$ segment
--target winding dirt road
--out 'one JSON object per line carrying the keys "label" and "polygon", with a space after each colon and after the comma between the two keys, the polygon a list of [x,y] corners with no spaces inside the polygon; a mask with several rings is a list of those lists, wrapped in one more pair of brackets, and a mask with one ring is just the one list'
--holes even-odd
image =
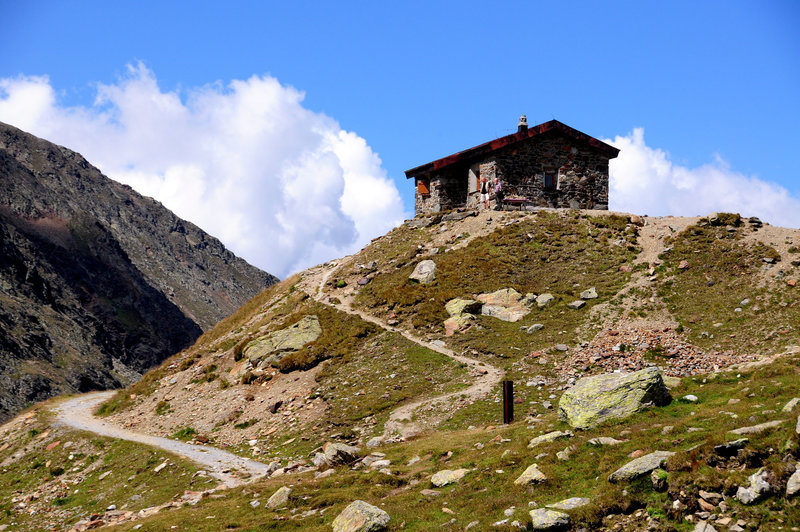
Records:
{"label": "winding dirt road", "polygon": [[[413,413],[418,409],[431,406],[430,412],[440,412],[431,418],[432,423],[436,424],[446,416],[447,409],[440,407],[455,397],[470,399],[479,399],[488,395],[496,384],[500,382],[504,374],[502,370],[486,363],[458,354],[443,346],[428,342],[407,331],[390,326],[374,316],[353,308],[346,300],[339,304],[334,304],[326,300],[322,290],[330,277],[349,257],[346,257],[321,275],[318,282],[312,284],[314,290],[309,295],[319,302],[343,312],[357,316],[390,332],[398,333],[411,342],[444,355],[460,363],[465,364],[478,375],[474,383],[465,389],[430,398],[422,399],[401,406],[392,411],[386,423],[382,439],[386,440],[393,437],[409,438],[423,431],[424,427],[412,421]],[[314,273],[319,276],[321,270]]]}
{"label": "winding dirt road", "polygon": [[193,445],[183,442],[139,433],[120,428],[94,416],[93,412],[97,406],[114,395],[114,391],[88,393],[65,400],[52,409],[57,417],[56,422],[66,426],[95,433],[104,436],[132,441],[160,448],[188,459],[207,467],[211,475],[230,487],[245,483],[240,473],[246,473],[254,477],[268,472],[266,464],[248,459],[211,446]]}

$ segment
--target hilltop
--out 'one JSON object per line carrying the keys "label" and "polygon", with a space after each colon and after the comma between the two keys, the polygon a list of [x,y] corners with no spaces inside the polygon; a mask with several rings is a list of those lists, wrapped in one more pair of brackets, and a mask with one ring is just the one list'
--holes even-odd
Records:
{"label": "hilltop", "polygon": [[108,178],[78,154],[0,122],[0,248],[0,421],[36,401],[62,393],[114,388],[133,383],[141,374],[191,342],[277,279],[232,254],[219,241],[166,209],[162,204]]}
{"label": "hilltop", "polygon": [[[179,492],[170,503],[175,509],[154,514],[137,496],[142,488],[112,493],[99,476],[123,464],[82,459],[75,473],[52,474],[40,467],[34,479],[18,480],[26,461],[45,461],[51,442],[83,438],[63,427],[48,431],[51,406],[45,405],[4,427],[1,484],[18,492],[0,503],[11,519],[36,523],[13,506],[23,500],[47,515],[57,498],[64,523],[95,515],[128,529],[138,523],[147,528],[329,530],[337,515],[357,498],[388,512],[390,529],[484,530],[532,526],[530,513],[571,498],[568,529],[692,530],[699,521],[723,529],[780,529],[800,520],[797,502],[784,492],[800,453],[796,429],[797,388],[800,231],[774,227],[730,213],[691,218],[659,218],[596,211],[542,210],[535,213],[456,211],[412,220],[375,240],[357,254],[306,270],[265,290],[196,341],[99,407],[102,418],[130,431],[219,447],[266,465],[269,474],[253,479],[244,471],[238,477],[247,484],[221,491],[185,470],[187,493],[204,492],[185,504]],[[579,429],[558,414],[564,392],[578,389],[587,377],[621,371],[623,375],[658,367],[671,397],[622,419]],[[609,481],[609,476],[628,462],[655,456],[658,464],[633,481]],[[514,380],[515,422],[502,425],[500,379]],[[59,495],[57,486],[66,482],[96,489],[95,500]],[[737,494],[752,482],[766,488],[747,504]],[[292,488],[278,504],[267,501],[281,487]],[[84,455],[102,457],[104,444],[98,443]],[[531,484],[514,483],[524,472],[535,477]],[[157,476],[146,484],[155,492],[162,485]],[[103,512],[113,502],[125,515]]]}

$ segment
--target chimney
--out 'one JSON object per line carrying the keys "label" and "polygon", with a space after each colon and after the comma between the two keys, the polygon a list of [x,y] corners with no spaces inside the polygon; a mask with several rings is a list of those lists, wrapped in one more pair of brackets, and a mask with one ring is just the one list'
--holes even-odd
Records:
{"label": "chimney", "polygon": [[521,115],[520,118],[518,125],[518,133],[520,133],[528,130],[528,125],[526,115]]}

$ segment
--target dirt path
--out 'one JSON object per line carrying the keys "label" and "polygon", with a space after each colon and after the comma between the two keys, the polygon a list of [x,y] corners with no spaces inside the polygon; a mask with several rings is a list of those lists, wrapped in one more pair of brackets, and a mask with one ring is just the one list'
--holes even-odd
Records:
{"label": "dirt path", "polygon": [[183,442],[126,430],[95,417],[92,412],[100,404],[114,395],[115,391],[107,391],[85,394],[65,400],[53,409],[57,417],[56,423],[110,437],[138,442],[168,451],[208,467],[211,475],[230,487],[243,484],[242,472],[253,476],[266,474],[268,465],[244,458],[214,447],[199,445],[192,445]]}
{"label": "dirt path", "polygon": [[413,414],[417,409],[429,406],[433,407],[430,411],[442,413],[430,418],[435,425],[447,415],[447,409],[442,407],[454,397],[470,399],[479,399],[489,394],[497,383],[502,379],[504,372],[500,369],[480,361],[457,354],[444,346],[426,341],[405,330],[388,325],[378,318],[352,307],[348,300],[336,305],[326,300],[322,290],[330,277],[349,257],[345,257],[325,271],[319,269],[314,275],[311,283],[306,284],[306,288],[313,292],[309,294],[317,301],[343,312],[357,316],[390,332],[398,333],[411,342],[444,355],[460,363],[466,364],[477,376],[476,381],[466,389],[416,401],[401,406],[392,411],[386,423],[382,439],[386,440],[395,437],[408,438],[423,431],[424,427],[412,421]]}

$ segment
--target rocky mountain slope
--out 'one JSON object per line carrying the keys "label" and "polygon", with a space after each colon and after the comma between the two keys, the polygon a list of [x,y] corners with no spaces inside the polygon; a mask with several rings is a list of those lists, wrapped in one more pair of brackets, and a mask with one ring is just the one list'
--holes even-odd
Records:
{"label": "rocky mountain slope", "polygon": [[[155,530],[360,530],[359,521],[392,530],[790,530],[800,522],[799,424],[800,230],[777,228],[727,213],[695,218],[653,218],[614,213],[542,210],[535,213],[453,212],[407,222],[354,255],[310,269],[268,288],[183,351],[101,406],[98,415],[126,431],[215,446],[263,464],[268,473],[251,478],[244,469],[237,474],[246,484],[228,489],[192,480],[185,494],[145,502],[139,497],[160,491],[167,480],[151,475],[127,492],[113,488],[102,475],[129,475],[113,455],[99,465],[102,454],[64,426],[52,428],[52,405],[43,405],[0,429],[0,485],[10,494],[0,500],[0,522],[26,531],[45,525],[81,530],[104,523]],[[514,381],[514,422],[503,426],[501,379]],[[54,441],[88,447],[72,469]],[[142,475],[168,460],[162,453]],[[77,486],[78,495],[65,496],[63,486]]]}
{"label": "rocky mountain slope", "polygon": [[79,154],[0,123],[0,263],[0,419],[5,419],[26,405],[60,393],[112,388],[131,383],[143,372],[194,341],[202,333],[277,279],[234,256],[217,240],[167,210],[161,204],[103,176]]}

